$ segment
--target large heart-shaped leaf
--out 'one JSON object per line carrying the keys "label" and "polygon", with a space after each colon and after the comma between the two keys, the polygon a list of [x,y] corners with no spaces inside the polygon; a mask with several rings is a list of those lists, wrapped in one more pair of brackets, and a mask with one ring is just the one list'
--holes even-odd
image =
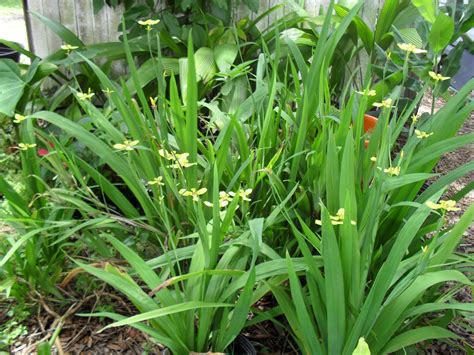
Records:
{"label": "large heart-shaped leaf", "polygon": [[9,59],[0,60],[0,113],[4,114],[8,116],[13,116],[16,105],[21,98],[26,84],[22,78],[18,67],[16,63]]}
{"label": "large heart-shaped leaf", "polygon": [[417,7],[420,13],[425,19],[431,23],[434,23],[436,19],[436,9],[433,0],[412,0],[412,4],[416,7]]}
{"label": "large heart-shaped leaf", "polygon": [[454,33],[454,23],[452,18],[444,13],[440,12],[433,24],[431,31],[429,35],[429,42],[431,47],[434,52],[438,53],[442,50],[449,44]]}
{"label": "large heart-shaped leaf", "polygon": [[238,46],[235,44],[227,43],[218,46],[214,48],[214,53],[215,61],[220,72],[225,73],[229,71],[233,64],[237,56],[238,52]]}

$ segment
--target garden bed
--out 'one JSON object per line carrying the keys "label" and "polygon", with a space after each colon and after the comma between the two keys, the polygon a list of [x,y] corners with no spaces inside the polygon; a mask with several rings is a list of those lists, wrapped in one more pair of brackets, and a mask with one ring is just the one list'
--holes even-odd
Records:
{"label": "garden bed", "polygon": [[[115,352],[232,353],[376,354],[467,350],[471,346],[469,316],[474,310],[471,294],[473,195],[470,189],[474,168],[471,156],[473,145],[474,78],[456,93],[448,91],[463,41],[443,57],[447,45],[464,38],[463,8],[433,7],[386,1],[373,30],[360,16],[363,2],[347,8],[331,3],[325,16],[313,18],[300,10],[288,13],[264,30],[258,24],[265,16],[232,22],[231,10],[217,3],[173,4],[151,17],[153,1],[136,7],[128,1],[120,43],[87,44],[62,25],[39,14],[33,15],[65,41],[60,50],[43,60],[11,41],[1,41],[31,59],[31,66],[0,60],[0,105],[2,160],[0,180],[0,217],[13,228],[0,231],[1,345],[17,353]],[[117,79],[111,73],[116,63],[125,63],[128,72]],[[249,10],[256,11],[253,1],[245,3]],[[375,115],[369,128],[367,113]]]}

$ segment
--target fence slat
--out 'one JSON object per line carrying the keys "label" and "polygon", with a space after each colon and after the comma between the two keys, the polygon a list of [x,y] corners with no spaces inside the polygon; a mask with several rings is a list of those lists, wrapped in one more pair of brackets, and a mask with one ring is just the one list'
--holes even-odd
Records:
{"label": "fence slat", "polygon": [[[31,28],[28,32],[29,36],[29,46],[30,50],[34,51],[38,56],[43,57],[49,53],[48,44],[47,38],[45,34],[47,30],[46,26],[41,23],[38,19],[31,15],[28,16],[28,21]],[[36,1],[30,1],[28,5],[28,10],[37,12],[43,14],[43,7],[42,0]]]}
{"label": "fence slat", "polygon": [[[106,6],[97,14],[93,14],[93,0],[27,0],[28,8],[60,22],[80,37],[86,43],[98,43],[118,40],[119,33],[118,29],[123,11],[122,6],[114,10]],[[61,44],[60,40],[38,20],[31,16],[29,21],[30,45],[38,56],[45,56],[57,50]],[[376,15],[383,4],[385,0],[373,0],[365,4],[362,15],[365,21],[373,26],[375,22]],[[321,6],[326,8],[330,0],[295,0],[298,4],[303,5],[310,15],[314,16],[319,14]],[[276,20],[290,11],[290,7],[286,6],[269,15],[258,24],[261,29],[270,25]],[[241,5],[234,8],[234,18],[241,18],[247,16],[255,18],[255,14],[249,12],[245,6]],[[259,12],[262,13],[272,7],[283,2],[279,0],[261,0]]]}

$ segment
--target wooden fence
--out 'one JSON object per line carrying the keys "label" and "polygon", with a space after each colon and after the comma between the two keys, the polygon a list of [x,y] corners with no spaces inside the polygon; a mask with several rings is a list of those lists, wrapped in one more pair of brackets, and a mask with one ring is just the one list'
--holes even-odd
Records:
{"label": "wooden fence", "polygon": [[[25,9],[35,11],[61,23],[75,33],[85,44],[113,41],[118,39],[118,28],[123,9],[112,9],[106,6],[98,13],[94,15],[93,6],[93,0],[23,0]],[[43,57],[59,49],[61,41],[54,33],[33,16],[26,14],[26,20],[30,47],[38,56]],[[384,0],[372,0],[367,2],[363,10],[363,17],[372,24],[375,22],[376,14]],[[330,0],[306,0],[298,2],[304,3],[304,7],[310,14],[314,15],[318,13],[321,6],[327,6]],[[291,9],[286,6],[271,14],[261,25],[264,27]],[[269,0],[260,0],[260,13],[276,5],[285,3],[285,1]],[[236,17],[245,15],[245,11],[242,7],[236,10]],[[354,2],[351,0],[342,0],[338,2],[349,3]]]}

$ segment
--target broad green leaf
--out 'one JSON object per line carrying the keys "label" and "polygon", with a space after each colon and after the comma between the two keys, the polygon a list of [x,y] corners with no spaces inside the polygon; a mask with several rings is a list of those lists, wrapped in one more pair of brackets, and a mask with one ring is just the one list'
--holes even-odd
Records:
{"label": "broad green leaf", "polygon": [[216,68],[214,58],[214,51],[207,47],[200,47],[194,54],[195,66],[196,72],[196,76],[197,80],[204,80],[202,81],[207,82],[212,78],[216,72]]}
{"label": "broad green leaf", "polygon": [[[158,77],[158,59],[152,58],[142,64],[137,70],[136,74],[140,83],[143,88]],[[178,74],[179,70],[178,58],[161,58],[160,60],[166,75]],[[132,95],[136,93],[136,89],[135,84],[132,78],[127,81],[127,87],[129,91]]]}
{"label": "broad green leaf", "polygon": [[375,29],[374,40],[378,45],[384,35],[390,31],[393,22],[398,14],[399,10],[399,0],[386,0],[378,16],[377,23]]}
{"label": "broad green leaf", "polygon": [[409,43],[413,44],[418,48],[423,48],[423,42],[416,28],[403,28],[399,30],[399,32],[403,39],[404,43]]}
{"label": "broad green leaf", "polygon": [[13,117],[15,109],[23,94],[26,84],[22,78],[20,72],[18,65],[13,60],[7,59],[2,59],[0,62],[0,112],[7,116]]}
{"label": "broad green leaf", "polygon": [[238,47],[236,44],[226,43],[225,44],[219,45],[214,48],[214,58],[218,68],[221,73],[227,73],[233,65],[238,53]]}
{"label": "broad green leaf", "polygon": [[433,0],[412,0],[412,4],[417,7],[419,12],[428,22],[433,23],[435,22],[436,18],[436,12],[435,5]]}
{"label": "broad green leaf", "polygon": [[[374,35],[370,28],[362,19],[362,18],[357,15],[355,15],[353,21],[356,27],[358,36],[366,48],[367,52],[371,52],[373,47]],[[343,17],[347,15],[349,11],[345,7],[338,5],[334,6],[336,12],[339,16]]]}
{"label": "broad green leaf", "polygon": [[452,18],[440,11],[433,25],[429,34],[429,43],[431,48],[435,53],[439,53],[441,51],[450,44],[454,33],[454,22]]}

